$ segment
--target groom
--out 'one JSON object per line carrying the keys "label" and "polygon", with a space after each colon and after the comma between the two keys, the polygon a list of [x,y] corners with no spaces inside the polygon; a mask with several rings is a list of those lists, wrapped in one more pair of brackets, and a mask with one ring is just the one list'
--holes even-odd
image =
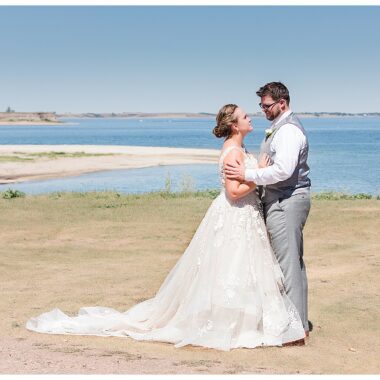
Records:
{"label": "groom", "polygon": [[[303,259],[303,229],[310,210],[310,190],[309,167],[307,163],[309,146],[305,131],[300,121],[289,108],[290,97],[287,87],[280,82],[271,82],[260,88],[256,93],[261,99],[260,106],[268,120],[272,122],[270,129],[266,130],[266,137],[262,143],[260,155],[269,155],[272,164],[266,168],[256,169],[245,169],[243,164],[237,161],[235,165],[226,164],[225,173],[229,179],[244,180],[248,182],[254,182],[258,185],[263,185],[263,193],[261,197],[264,209],[264,214],[273,249],[285,277],[286,293],[298,310],[307,336],[309,335],[308,312],[308,286],[305,265]],[[301,346],[305,343],[303,339],[294,343]]]}

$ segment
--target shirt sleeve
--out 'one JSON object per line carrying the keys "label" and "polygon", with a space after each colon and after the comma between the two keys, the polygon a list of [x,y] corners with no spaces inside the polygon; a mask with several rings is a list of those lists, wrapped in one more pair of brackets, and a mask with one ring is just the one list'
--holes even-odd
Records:
{"label": "shirt sleeve", "polygon": [[285,124],[278,130],[273,138],[270,148],[274,153],[272,158],[273,164],[268,167],[260,169],[245,169],[245,179],[249,182],[254,182],[258,185],[270,185],[288,179],[293,173],[297,165],[300,151],[305,145],[306,139],[303,133],[295,126],[291,124]]}

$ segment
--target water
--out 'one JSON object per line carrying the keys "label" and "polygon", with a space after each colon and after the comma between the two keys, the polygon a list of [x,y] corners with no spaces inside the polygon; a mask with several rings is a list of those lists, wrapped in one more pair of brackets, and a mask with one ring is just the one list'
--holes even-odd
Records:
{"label": "water", "polygon": [[[306,118],[302,120],[308,134],[310,146],[309,161],[313,191],[342,191],[352,193],[364,192],[374,194],[380,194],[380,118]],[[159,146],[194,148],[210,148],[219,149],[222,142],[211,134],[214,123],[214,119],[126,119],[65,119],[68,125],[50,126],[0,126],[0,144],[40,144],[51,145],[60,144]],[[89,191],[112,190],[128,193],[138,193],[163,189],[169,176],[172,182],[172,189],[176,191],[185,187],[196,189],[219,188],[217,165],[180,165],[161,167],[110,171],[65,178],[6,185],[0,185],[0,191],[11,188],[34,194],[55,191]],[[246,143],[247,149],[257,154],[265,129],[269,124],[264,118],[253,118],[254,132],[247,136]]]}
{"label": "water", "polygon": [[[33,194],[52,192],[71,191],[81,192],[90,191],[115,191],[123,193],[142,193],[150,191],[160,191],[165,189],[167,181],[170,181],[170,189],[173,191],[204,189],[213,189],[219,187],[217,180],[215,165],[199,165],[192,165],[164,166],[137,169],[126,169],[107,171],[92,173],[75,177],[54,179],[42,181],[33,181],[12,185],[10,188]],[[7,185],[0,189],[2,191],[11,186]],[[208,176],[210,172],[214,174]]]}

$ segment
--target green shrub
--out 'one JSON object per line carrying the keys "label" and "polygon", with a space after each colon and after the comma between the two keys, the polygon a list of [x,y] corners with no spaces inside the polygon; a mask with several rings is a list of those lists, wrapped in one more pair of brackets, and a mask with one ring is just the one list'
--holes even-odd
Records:
{"label": "green shrub", "polygon": [[[365,199],[372,199],[372,195],[364,193],[352,194],[343,193],[337,192],[320,192],[322,193],[317,193],[312,195],[312,199],[319,200],[346,200]],[[379,199],[379,197],[376,198]]]}
{"label": "green shrub", "polygon": [[2,194],[2,198],[7,199],[17,198],[21,197],[25,197],[25,193],[18,190],[14,190],[9,188],[4,192]]}
{"label": "green shrub", "polygon": [[170,173],[167,173],[165,180],[165,188],[164,192],[167,193],[171,193],[172,189],[171,191],[172,186],[172,182],[171,178]]}
{"label": "green shrub", "polygon": [[193,178],[189,175],[184,174],[181,176],[180,185],[180,192],[183,193],[194,193],[195,191],[195,182]]}

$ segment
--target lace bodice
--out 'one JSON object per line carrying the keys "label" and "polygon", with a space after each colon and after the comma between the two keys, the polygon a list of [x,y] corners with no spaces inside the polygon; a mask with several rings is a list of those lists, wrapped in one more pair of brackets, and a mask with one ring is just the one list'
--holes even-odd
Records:
{"label": "lace bodice", "polygon": [[219,172],[220,180],[222,188],[225,188],[225,177],[224,166],[223,162],[225,158],[233,149],[237,149],[243,152],[244,156],[244,163],[245,167],[249,169],[253,169],[258,168],[258,164],[257,160],[254,156],[254,155],[248,152],[245,147],[240,147],[236,145],[233,145],[228,147],[222,151],[219,160]]}

